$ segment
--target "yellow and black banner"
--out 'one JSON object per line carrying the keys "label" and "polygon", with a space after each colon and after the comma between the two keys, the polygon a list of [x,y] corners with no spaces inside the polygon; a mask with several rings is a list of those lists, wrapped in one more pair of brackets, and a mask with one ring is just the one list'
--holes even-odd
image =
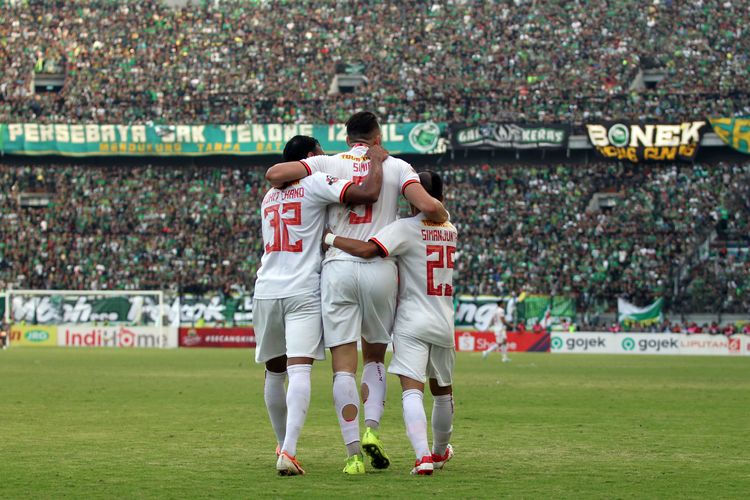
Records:
{"label": "yellow and black banner", "polygon": [[586,125],[587,134],[590,142],[599,155],[605,158],[615,160],[625,160],[634,163],[639,163],[649,161],[692,161],[696,156],[707,122],[701,120],[676,123],[595,123]]}

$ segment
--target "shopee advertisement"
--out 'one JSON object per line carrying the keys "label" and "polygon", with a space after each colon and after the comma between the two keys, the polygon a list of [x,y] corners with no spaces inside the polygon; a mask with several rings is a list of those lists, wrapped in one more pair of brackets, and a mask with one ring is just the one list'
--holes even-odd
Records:
{"label": "shopee advertisement", "polygon": [[[546,333],[522,333],[510,332],[507,334],[508,352],[549,352],[550,348],[550,335]],[[495,333],[486,331],[455,331],[455,345],[457,351],[482,352],[489,348],[495,341]]]}

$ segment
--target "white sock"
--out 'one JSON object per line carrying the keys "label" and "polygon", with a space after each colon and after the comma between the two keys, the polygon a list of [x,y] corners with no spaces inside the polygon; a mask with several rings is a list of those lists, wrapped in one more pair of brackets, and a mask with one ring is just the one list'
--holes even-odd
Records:
{"label": "white sock", "polygon": [[379,427],[379,422],[383,414],[384,410],[386,391],[386,373],[384,363],[371,362],[364,365],[362,377],[362,385],[367,386],[368,396],[363,402],[365,422],[367,426],[377,430]]}
{"label": "white sock", "polygon": [[497,349],[498,345],[499,344],[493,343],[483,352],[483,356],[485,357],[487,356],[492,352]]}
{"label": "white sock", "polygon": [[445,395],[434,396],[433,408],[431,420],[432,420],[433,445],[432,452],[439,455],[444,455],[452,434],[452,425],[454,410],[453,398],[451,394]]}
{"label": "white sock", "polygon": [[427,422],[423,404],[423,393],[415,388],[402,392],[403,416],[407,435],[413,447],[417,459],[431,455],[428,444],[427,429]]}
{"label": "white sock", "polygon": [[[339,422],[344,443],[347,447],[348,456],[362,452],[359,446],[360,437],[359,434],[359,398],[355,376],[354,374],[347,372],[334,372],[333,391],[334,404]],[[350,421],[345,420],[342,414],[343,408],[348,405],[354,405],[357,411],[355,417]]]}
{"label": "white sock", "polygon": [[284,388],[287,372],[277,373],[266,370],[265,374],[264,393],[265,402],[273,430],[274,430],[279,446],[285,441],[286,430],[287,409],[285,387]]}
{"label": "white sock", "polygon": [[300,364],[288,366],[289,382],[286,397],[287,408],[286,435],[283,444],[282,449],[292,456],[296,456],[296,448],[298,439],[305,421],[309,406],[311,389],[311,373],[312,365]]}

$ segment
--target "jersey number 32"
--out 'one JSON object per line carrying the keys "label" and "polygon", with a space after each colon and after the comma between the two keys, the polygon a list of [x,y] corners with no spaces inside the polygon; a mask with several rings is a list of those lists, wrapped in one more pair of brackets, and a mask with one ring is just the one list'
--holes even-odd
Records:
{"label": "jersey number 32", "polygon": [[[277,251],[292,252],[302,252],[302,239],[290,244],[289,237],[288,226],[301,225],[301,202],[291,202],[289,203],[272,205],[264,208],[264,217],[268,218],[268,222],[273,230],[273,242],[265,244],[265,252],[269,253]],[[281,217],[287,214],[291,214],[291,217]]]}

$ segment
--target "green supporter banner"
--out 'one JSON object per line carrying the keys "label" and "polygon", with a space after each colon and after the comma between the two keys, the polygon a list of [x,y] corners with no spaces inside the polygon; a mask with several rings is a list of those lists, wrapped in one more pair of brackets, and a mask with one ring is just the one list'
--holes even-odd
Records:
{"label": "green supporter banner", "polygon": [[750,154],[750,117],[742,118],[711,118],[709,120],[714,131],[724,142],[736,150],[746,154]]}
{"label": "green supporter banner", "polygon": [[[251,124],[229,125],[122,125],[12,123],[0,125],[0,152],[4,154],[82,156],[198,156],[221,155],[252,155],[281,153],[287,141],[295,135],[306,135],[316,137],[326,153],[331,154],[349,150],[346,141],[346,127],[342,124]],[[384,147],[394,154],[437,154],[446,152],[448,140],[442,136],[446,123],[395,123],[382,125]]]}
{"label": "green supporter banner", "polygon": [[618,310],[618,322],[626,327],[639,326],[637,327],[649,326],[663,321],[663,308],[664,298],[659,298],[653,303],[645,307],[638,307],[622,298],[617,298]]}
{"label": "green supporter banner", "polygon": [[[159,308],[157,299],[152,296],[109,296],[105,297],[52,295],[32,296],[17,295],[13,294],[11,306],[13,321],[32,324],[89,323],[114,324],[122,323],[133,324],[154,324],[158,318]],[[173,326],[188,325],[247,325],[252,324],[252,296],[227,297],[218,295],[212,296],[184,296],[165,296],[164,305],[165,323]]]}
{"label": "green supporter banner", "polygon": [[489,330],[498,300],[502,300],[506,311],[506,316],[512,314],[513,324],[524,322],[528,327],[532,327],[537,320],[542,322],[548,309],[550,310],[550,318],[549,325],[554,325],[560,322],[563,318],[570,319],[575,317],[575,303],[573,298],[567,297],[540,295],[523,295],[515,303],[513,308],[508,308],[508,302],[512,298],[487,295],[478,296],[460,295],[454,298],[455,312],[455,325],[457,330],[477,330],[484,331]]}
{"label": "green supporter banner", "polygon": [[[574,299],[568,297],[541,295],[529,295],[517,305],[519,319],[525,322],[527,326],[532,326],[538,321],[546,326],[551,326],[557,324],[563,318],[570,319],[575,317],[575,304]],[[545,317],[549,309],[549,320],[545,322]]]}

